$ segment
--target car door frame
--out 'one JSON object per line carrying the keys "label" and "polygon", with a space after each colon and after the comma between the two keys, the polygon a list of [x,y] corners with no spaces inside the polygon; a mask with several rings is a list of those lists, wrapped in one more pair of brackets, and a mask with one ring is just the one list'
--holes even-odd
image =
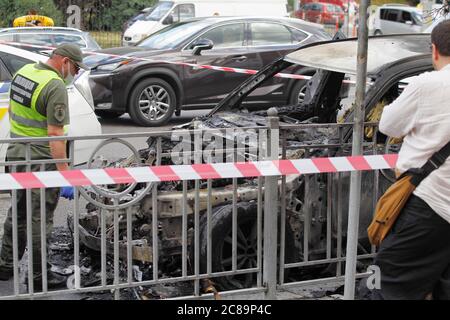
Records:
{"label": "car door frame", "polygon": [[[408,10],[401,10],[401,14],[399,14],[398,19],[398,23],[402,24],[401,25],[401,29],[400,27],[402,33],[413,33],[422,31],[420,25],[416,24],[412,12]],[[407,24],[404,22],[400,21],[401,18],[403,20],[401,16],[404,13],[402,12],[407,12],[410,16],[412,24]]]}
{"label": "car door frame", "polygon": [[[418,57],[412,57],[397,61],[395,65],[388,66],[374,73],[380,76],[375,76],[375,80],[367,91],[364,103],[365,114],[369,114],[383,96],[390,90],[393,85],[403,79],[421,74],[422,73],[433,70],[431,59],[431,55],[423,54]],[[348,114],[346,119],[353,120],[353,111],[348,113]],[[344,140],[348,138],[348,131],[344,135]]]}
{"label": "car door frame", "polygon": [[[193,55],[193,50],[188,48],[198,39],[202,39],[203,35],[215,29],[229,25],[244,24],[244,36],[243,45],[238,47],[234,46],[230,47],[223,47],[216,49],[214,48],[207,50],[208,52],[219,53],[225,51],[231,51],[223,58],[237,56],[248,53],[248,22],[244,20],[235,20],[233,21],[225,21],[221,23],[210,26],[204,29],[188,41],[186,43],[181,50],[181,54],[189,61],[184,61],[198,64],[198,56]],[[181,109],[186,109],[193,108],[197,109],[210,108],[217,104],[220,101],[229,93],[227,92],[219,96],[215,100],[211,99],[201,103],[194,98],[191,98],[186,94],[189,84],[186,83],[190,80],[185,72],[190,69],[184,69],[182,80],[185,93],[181,105]],[[241,79],[235,82],[239,84],[243,81],[245,81],[245,75],[241,74],[236,74]],[[230,67],[243,68],[240,65],[225,65],[222,67]],[[205,72],[212,72],[209,70],[200,70],[199,72],[207,71]],[[196,83],[196,87],[201,87],[201,84]],[[223,71],[211,71],[214,72],[225,72]],[[233,51],[237,49],[242,49],[238,51]],[[194,68],[192,72],[196,71]],[[221,65],[214,65],[217,66]]]}
{"label": "car door frame", "polygon": [[[401,14],[401,9],[399,8],[381,8],[380,11],[380,28],[382,33],[385,34],[392,34],[403,33],[396,30],[398,30],[399,22],[398,23],[400,12]],[[393,11],[397,11],[396,21],[384,19],[382,17],[381,10]]]}
{"label": "car door frame", "polygon": [[[271,48],[277,47],[278,56],[265,63],[258,68],[259,70],[267,65],[272,63],[276,60],[297,49],[310,39],[313,35],[311,33],[289,24],[271,20],[256,20],[248,22],[248,45],[249,51],[257,53],[266,52],[270,51]],[[278,44],[267,45],[253,46],[252,40],[251,23],[263,23],[278,24],[290,29],[294,29],[306,35],[306,36],[302,41],[288,45]],[[255,92],[247,97],[247,103],[251,104],[257,102],[258,106],[267,107],[275,104],[284,103],[290,100],[291,90],[293,85],[292,80],[274,77],[268,80],[267,86],[280,86],[275,91],[274,95],[277,94],[277,98],[272,103],[272,99],[266,99],[266,101],[261,101],[261,96],[258,96]],[[298,70],[304,69],[303,67],[293,66],[291,70],[286,71],[287,73],[302,74],[303,72]],[[253,51],[252,48],[268,49],[270,50],[265,50]],[[282,92],[278,95],[276,92]],[[258,88],[262,91],[262,87]]]}

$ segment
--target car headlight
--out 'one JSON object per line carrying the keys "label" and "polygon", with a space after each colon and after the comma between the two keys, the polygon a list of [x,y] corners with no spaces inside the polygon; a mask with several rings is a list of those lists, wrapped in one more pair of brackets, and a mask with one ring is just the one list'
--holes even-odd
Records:
{"label": "car headlight", "polygon": [[121,61],[113,63],[108,64],[98,65],[96,68],[97,71],[110,72],[116,69],[122,65],[129,63],[132,60],[123,60],[125,61]]}
{"label": "car headlight", "polygon": [[89,73],[90,72],[86,71],[80,74],[75,80],[73,84],[88,103],[94,111],[94,102],[91,90],[89,83]]}

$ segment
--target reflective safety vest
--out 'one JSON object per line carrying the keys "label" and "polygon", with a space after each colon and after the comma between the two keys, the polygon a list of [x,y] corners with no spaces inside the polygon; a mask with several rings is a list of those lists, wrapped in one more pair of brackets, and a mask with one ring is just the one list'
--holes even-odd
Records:
{"label": "reflective safety vest", "polygon": [[40,70],[35,67],[35,64],[28,64],[21,68],[17,73],[12,81],[10,89],[10,132],[11,138],[20,137],[48,137],[47,122],[47,117],[39,113],[36,108],[36,103],[40,93],[47,84],[54,79],[62,81],[56,72],[49,70]]}

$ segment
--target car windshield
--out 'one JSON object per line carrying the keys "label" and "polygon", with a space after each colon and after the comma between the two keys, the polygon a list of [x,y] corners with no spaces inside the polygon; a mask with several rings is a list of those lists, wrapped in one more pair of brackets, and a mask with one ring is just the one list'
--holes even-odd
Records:
{"label": "car windshield", "polygon": [[131,21],[135,21],[142,20],[146,15],[146,13],[141,13],[135,16],[130,19]]}
{"label": "car windshield", "polygon": [[209,25],[209,23],[200,21],[186,21],[171,25],[163,29],[158,32],[151,35],[137,44],[136,46],[151,49],[168,49],[177,47],[181,43],[202,29]]}
{"label": "car windshield", "polygon": [[87,46],[86,42],[82,38],[81,36],[77,35],[66,34],[43,32],[44,33],[34,32],[25,32],[17,34],[18,42],[26,43],[35,45],[50,46],[56,46],[60,45],[64,43],[69,43],[74,44],[82,48],[86,48]]}
{"label": "car windshield", "polygon": [[173,4],[173,2],[167,1],[162,1],[164,2],[159,2],[147,15],[144,20],[147,21],[158,21],[172,8]]}

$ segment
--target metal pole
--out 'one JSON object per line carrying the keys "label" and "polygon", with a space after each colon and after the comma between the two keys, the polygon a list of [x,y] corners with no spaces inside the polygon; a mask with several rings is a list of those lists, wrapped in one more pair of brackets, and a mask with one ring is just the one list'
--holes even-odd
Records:
{"label": "metal pole", "polygon": [[348,0],[347,3],[347,32],[346,36],[349,37],[350,33],[350,26],[349,28],[350,20],[350,0]]}
{"label": "metal pole", "polygon": [[[367,12],[370,0],[361,0],[359,14],[358,42],[357,63],[357,73],[356,96],[354,114],[354,119],[352,155],[361,155],[363,151],[362,146],[364,123],[364,103],[366,84],[367,63],[368,41]],[[344,299],[349,300],[354,300],[355,279],[357,256],[358,230],[360,205],[361,183],[361,171],[356,171],[351,173],[348,228],[347,235],[346,263],[345,274],[345,280]]]}
{"label": "metal pole", "polygon": [[[264,192],[264,223],[263,268],[263,277],[264,285],[266,286],[265,299],[274,300],[276,296],[277,272],[277,231],[278,225],[277,221],[278,215],[278,179],[277,175],[272,177],[265,177]],[[278,160],[279,134],[279,124],[276,109],[272,108],[267,111],[268,117],[268,124],[269,128],[268,132],[269,136],[267,142],[267,155],[266,160]]]}

